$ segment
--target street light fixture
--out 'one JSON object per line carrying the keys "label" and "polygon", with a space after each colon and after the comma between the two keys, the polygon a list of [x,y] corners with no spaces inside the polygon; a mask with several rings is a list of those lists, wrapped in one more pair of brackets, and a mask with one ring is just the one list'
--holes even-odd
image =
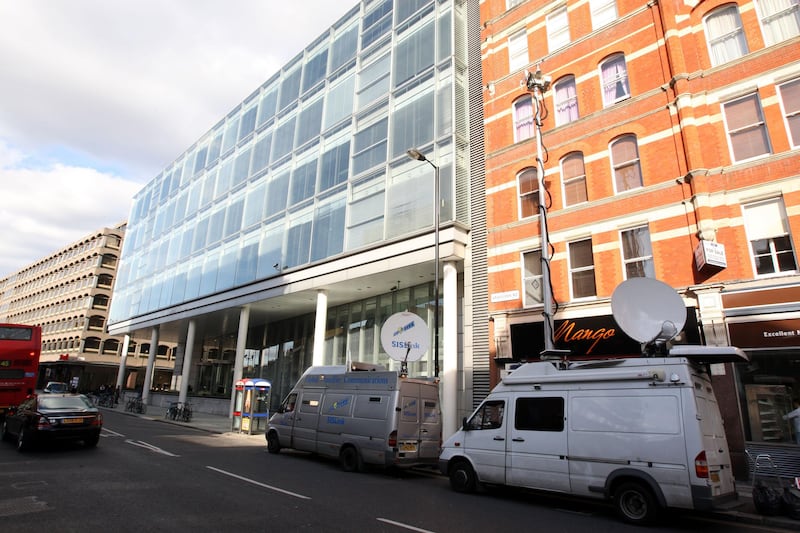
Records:
{"label": "street light fixture", "polygon": [[434,168],[434,217],[435,255],[434,259],[435,265],[434,290],[434,377],[439,377],[439,273],[440,262],[439,255],[440,198],[440,169],[423,154],[415,148],[407,149],[407,155],[412,159],[426,162]]}

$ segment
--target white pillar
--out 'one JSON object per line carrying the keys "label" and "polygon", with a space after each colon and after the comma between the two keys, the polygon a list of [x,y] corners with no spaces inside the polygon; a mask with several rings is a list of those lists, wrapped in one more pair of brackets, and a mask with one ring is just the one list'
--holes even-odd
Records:
{"label": "white pillar", "polygon": [[458,288],[456,263],[447,260],[443,265],[443,332],[443,371],[441,377],[443,429],[443,438],[447,438],[458,430],[458,395],[458,326],[457,296]]}
{"label": "white pillar", "polygon": [[328,303],[327,291],[323,290],[318,290],[317,295],[315,324],[312,365],[317,366],[325,364],[325,336],[327,317],[327,301]]}
{"label": "white pillar", "polygon": [[194,348],[196,323],[194,319],[189,321],[188,325],[186,341],[186,347],[183,361],[181,381],[178,401],[182,403],[186,402],[188,391],[190,372],[191,372],[192,358]]}
{"label": "white pillar", "polygon": [[142,395],[142,400],[145,405],[148,403],[153,376],[154,372],[155,360],[158,350],[159,336],[159,328],[157,326],[152,329],[150,346],[148,359],[143,386]]}
{"label": "white pillar", "polygon": [[123,339],[122,350],[118,372],[117,380],[116,385],[117,390],[121,392],[124,385],[124,379],[126,368],[127,357],[129,348],[130,339],[130,335],[126,334]]}
{"label": "white pillar", "polygon": [[231,418],[233,413],[235,397],[235,383],[242,379],[243,371],[243,359],[246,346],[247,336],[249,325],[250,306],[244,306],[240,311],[240,315],[236,348],[234,370],[229,413],[227,417]]}

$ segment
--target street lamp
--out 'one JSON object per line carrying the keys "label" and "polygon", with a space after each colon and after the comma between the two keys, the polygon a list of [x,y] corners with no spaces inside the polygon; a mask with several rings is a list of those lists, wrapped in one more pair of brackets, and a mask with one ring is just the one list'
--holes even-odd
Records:
{"label": "street lamp", "polygon": [[434,169],[434,217],[435,253],[434,261],[435,265],[434,290],[434,377],[439,377],[439,269],[440,265],[439,252],[440,201],[440,171],[439,167],[429,160],[418,149],[412,148],[407,151],[407,155],[412,159],[429,163]]}

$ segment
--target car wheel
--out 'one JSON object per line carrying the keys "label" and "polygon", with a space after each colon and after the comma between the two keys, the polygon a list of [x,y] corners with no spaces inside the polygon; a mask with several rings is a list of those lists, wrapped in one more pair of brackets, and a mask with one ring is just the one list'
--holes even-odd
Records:
{"label": "car wheel", "polygon": [[361,471],[363,468],[362,460],[356,448],[352,446],[346,446],[341,450],[339,458],[342,469],[346,472],[354,472]]}
{"label": "car wheel", "polygon": [[273,431],[273,432],[268,433],[267,438],[267,449],[269,453],[275,454],[279,453],[281,448],[279,440],[277,433]]}
{"label": "car wheel", "polygon": [[22,452],[27,451],[30,447],[30,439],[24,427],[19,429],[19,433],[17,437],[17,451]]}
{"label": "car wheel", "polygon": [[614,494],[614,500],[617,511],[619,515],[624,521],[632,524],[643,525],[652,523],[661,511],[650,489],[641,483],[631,482],[621,484]]}
{"label": "car wheel", "polygon": [[449,474],[451,488],[457,492],[466,493],[474,492],[476,488],[476,475],[470,464],[464,460],[460,460],[451,466]]}
{"label": "car wheel", "polygon": [[85,447],[90,448],[96,447],[98,443],[100,438],[100,434],[97,434],[87,438],[83,440]]}

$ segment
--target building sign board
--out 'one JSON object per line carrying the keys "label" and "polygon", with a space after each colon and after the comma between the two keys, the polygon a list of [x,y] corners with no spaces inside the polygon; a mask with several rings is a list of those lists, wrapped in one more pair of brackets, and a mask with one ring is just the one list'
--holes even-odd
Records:
{"label": "building sign board", "polygon": [[729,323],[728,326],[731,345],[745,349],[767,349],[800,347],[800,319],[779,319],[775,320],[754,321],[739,323]]}
{"label": "building sign board", "polygon": [[696,265],[698,270],[702,270],[706,266],[721,268],[727,268],[726,254],[724,245],[717,242],[706,240],[700,240],[694,252]]}

